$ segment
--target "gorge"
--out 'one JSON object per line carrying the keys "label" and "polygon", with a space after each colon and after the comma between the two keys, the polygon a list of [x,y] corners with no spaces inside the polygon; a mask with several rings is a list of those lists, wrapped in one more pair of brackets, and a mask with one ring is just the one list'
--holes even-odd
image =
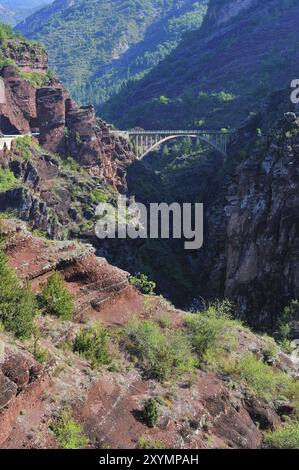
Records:
{"label": "gorge", "polygon": [[[189,11],[201,12],[188,30],[158,62],[119,90],[114,81],[106,102],[77,105],[64,82],[49,70],[46,48],[1,25],[0,72],[6,99],[0,103],[1,133],[19,135],[0,150],[0,340],[0,448],[154,448],[202,449],[215,448],[257,449],[287,446],[297,448],[299,444],[288,437],[298,429],[298,357],[291,340],[298,338],[299,256],[299,125],[296,103],[291,102],[289,85],[296,75],[296,22],[299,12],[297,1],[222,0],[221,4],[212,0],[195,5],[181,1],[184,16],[175,15],[170,1],[167,19],[190,18]],[[183,248],[183,239],[99,240],[94,233],[98,204],[108,203],[115,208],[119,195],[144,204],[204,203],[204,242],[202,248],[191,253]],[[135,144],[99,115],[136,134],[155,129],[188,129],[191,136],[164,142],[160,148],[137,158]],[[225,153],[192,135],[194,127],[198,133],[218,130],[220,136],[229,136]],[[50,23],[68,7],[76,19],[80,3],[56,1],[44,10]],[[33,27],[30,37],[43,34],[38,13],[17,29]],[[146,421],[146,407],[155,408],[156,422]],[[65,441],[61,430],[72,429],[72,442]],[[57,309],[53,289],[61,292]],[[266,46],[274,41],[270,61]],[[122,65],[112,73],[122,77]],[[132,48],[144,40],[136,36]],[[276,434],[281,432],[288,435],[280,441]],[[158,14],[161,2],[154,2]],[[88,2],[94,9],[99,2]]]}

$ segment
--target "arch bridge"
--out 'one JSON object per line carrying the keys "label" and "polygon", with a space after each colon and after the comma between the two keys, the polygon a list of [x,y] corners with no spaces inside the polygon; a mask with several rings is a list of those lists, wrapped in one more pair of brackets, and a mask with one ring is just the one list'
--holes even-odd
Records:
{"label": "arch bridge", "polygon": [[227,157],[227,146],[230,138],[233,131],[223,131],[187,130],[158,130],[156,131],[134,130],[128,131],[119,131],[118,134],[130,139],[135,149],[136,155],[138,159],[141,159],[165,142],[179,138],[188,137],[198,139],[212,147],[222,154],[222,156]]}

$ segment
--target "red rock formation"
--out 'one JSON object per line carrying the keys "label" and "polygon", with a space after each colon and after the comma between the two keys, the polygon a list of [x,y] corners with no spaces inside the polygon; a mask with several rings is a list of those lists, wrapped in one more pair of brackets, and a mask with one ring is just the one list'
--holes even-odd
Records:
{"label": "red rock formation", "polygon": [[67,92],[57,81],[55,85],[37,90],[37,116],[40,132],[40,144],[49,151],[65,156],[71,156],[94,176],[120,190],[126,188],[126,167],[134,158],[128,144],[125,140],[114,137],[104,121],[96,118],[93,106],[77,107],[76,103],[70,98]]}
{"label": "red rock formation", "polygon": [[11,266],[14,267],[21,280],[26,281],[31,281],[34,290],[38,291],[41,284],[45,283],[47,278],[56,270],[61,272],[66,280],[68,287],[76,296],[75,309],[75,317],[81,319],[92,314],[100,320],[102,309],[111,307],[124,296],[130,295],[132,300],[140,297],[138,292],[129,285],[127,273],[111,265],[103,258],[95,257],[95,249],[90,245],[71,241],[61,242],[52,242],[32,236],[26,229],[25,225],[6,222],[6,228],[1,231],[9,236],[8,240],[3,247],[9,257]]}
{"label": "red rock formation", "polygon": [[[4,134],[13,134],[35,132],[40,132],[40,143],[46,150],[59,154],[63,157],[73,157],[94,176],[121,191],[126,188],[126,167],[134,158],[128,144],[125,140],[114,137],[105,123],[97,119],[93,106],[88,106],[79,108],[71,99],[68,92],[60,81],[56,79],[47,79],[47,86],[36,87],[22,75],[18,71],[14,66],[8,65],[0,69],[0,75],[3,79],[5,88],[5,103],[0,104],[1,129]],[[9,43],[5,51],[5,57],[12,59],[23,72],[34,72],[44,75],[47,71],[48,60],[46,52],[39,46],[33,46],[24,42],[17,41]]]}
{"label": "red rock formation", "polygon": [[40,135],[39,140],[41,145],[47,150],[57,153],[61,153],[65,154],[65,136],[64,132],[65,128],[65,101],[62,89],[60,88],[46,87],[48,88],[42,88],[37,90],[36,94],[37,114],[38,118],[37,118]]}
{"label": "red rock formation", "polygon": [[35,88],[27,81],[20,78],[16,70],[13,66],[6,66],[1,70],[0,74],[4,80],[6,103],[0,103],[1,125],[1,131],[6,134],[30,133],[31,124],[36,117]]}
{"label": "red rock formation", "polygon": [[36,362],[30,354],[17,347],[10,346],[6,342],[4,352],[0,360],[0,444],[2,444],[9,436],[16,419],[24,407],[28,408],[39,398],[41,394],[50,384],[50,378],[46,371]]}
{"label": "red rock formation", "polygon": [[15,39],[11,41],[8,41],[5,47],[4,52],[4,56],[15,61],[20,69],[25,72],[32,72],[32,71],[45,74],[48,70],[48,56],[46,52],[42,46],[38,44],[29,42],[25,40]]}

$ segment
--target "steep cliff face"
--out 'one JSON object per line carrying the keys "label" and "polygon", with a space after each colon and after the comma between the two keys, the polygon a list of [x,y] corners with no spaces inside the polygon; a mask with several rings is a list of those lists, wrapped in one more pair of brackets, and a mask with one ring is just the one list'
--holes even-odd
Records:
{"label": "steep cliff face", "polygon": [[124,139],[116,138],[109,129],[104,121],[97,119],[93,106],[78,107],[58,81],[55,86],[38,89],[36,95],[37,111],[40,135],[39,139],[41,146],[47,150],[65,157],[71,156],[83,167],[87,169],[91,174],[112,185],[120,191],[126,187],[126,167],[134,158],[128,144]]}
{"label": "steep cliff face", "polygon": [[12,135],[20,133],[30,133],[31,124],[36,120],[35,89],[28,81],[22,80],[16,70],[13,66],[6,66],[2,68],[1,75],[5,85],[5,102],[0,104],[1,122],[1,133],[8,135]]}
{"label": "steep cliff face", "polygon": [[279,314],[287,303],[299,296],[299,137],[299,122],[295,115],[290,113],[285,116],[271,136],[259,139],[259,143],[245,162],[239,167],[231,188],[231,198],[226,210],[229,217],[227,233],[228,239],[226,284],[225,295],[237,301],[239,315],[258,327],[273,327]]}

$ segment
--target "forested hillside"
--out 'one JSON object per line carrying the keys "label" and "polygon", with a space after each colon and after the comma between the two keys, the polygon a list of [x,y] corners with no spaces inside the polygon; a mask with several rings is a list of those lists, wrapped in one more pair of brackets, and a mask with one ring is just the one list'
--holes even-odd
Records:
{"label": "forested hillside", "polygon": [[198,127],[209,128],[237,127],[267,96],[273,90],[290,86],[290,82],[298,76],[298,37],[299,5],[297,0],[266,0],[262,2],[254,0],[237,2],[229,0],[223,0],[220,5],[218,0],[212,0],[204,24],[198,30],[188,33],[176,49],[141,80],[129,83],[124,89],[99,110],[102,116],[121,127],[129,127],[140,126],[146,128]]}
{"label": "forested hillside", "polygon": [[118,91],[126,81],[141,78],[174,49],[185,32],[199,27],[206,11],[207,0],[182,0],[178,1],[168,0],[113,0],[79,0],[75,2],[67,0],[56,0],[53,4],[46,7],[18,25],[17,30],[31,39],[36,39],[44,43],[48,51],[52,68],[60,76],[70,89],[74,97],[83,103],[101,104]]}

